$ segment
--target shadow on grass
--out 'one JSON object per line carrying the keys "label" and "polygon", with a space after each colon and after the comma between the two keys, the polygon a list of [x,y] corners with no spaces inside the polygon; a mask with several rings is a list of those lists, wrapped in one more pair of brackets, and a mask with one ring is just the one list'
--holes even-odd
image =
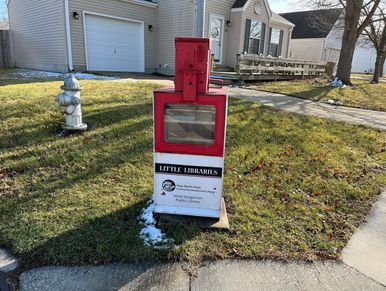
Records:
{"label": "shadow on grass", "polygon": [[[116,290],[120,290],[126,286],[139,286],[140,290],[150,290],[152,286],[166,286],[171,283],[162,280],[164,272],[174,272],[170,265],[165,266],[159,263],[179,261],[178,251],[172,247],[168,248],[157,248],[146,246],[139,235],[142,226],[138,222],[138,215],[147,202],[143,200],[137,203],[99,218],[93,219],[74,229],[63,233],[42,243],[31,251],[19,254],[21,266],[12,275],[20,279],[20,274],[29,270],[46,266],[53,267],[61,266],[72,267],[83,267],[72,269],[44,269],[40,271],[49,275],[54,275],[53,279],[47,282],[53,286],[63,286],[75,288],[86,285],[90,288]],[[184,233],[184,239],[175,241],[178,246],[186,240],[192,239],[199,234],[200,230],[179,226],[174,227]],[[56,279],[62,281],[57,284]],[[58,275],[57,270],[62,270]],[[37,286],[42,286],[40,281]]]}
{"label": "shadow on grass", "polygon": [[[28,124],[24,124],[21,126],[15,127],[7,132],[2,134],[2,138],[0,141],[0,149],[7,150],[28,145],[40,145],[48,142],[52,142],[60,138],[56,136],[61,132],[61,124],[63,121],[63,117],[59,118],[51,118],[54,120]],[[128,121],[151,113],[152,103],[138,103],[138,104],[118,106],[89,111],[85,107],[83,118],[84,122],[90,124],[94,129],[101,128],[106,128],[117,122]],[[138,128],[134,128],[134,130],[152,125],[152,120],[149,118],[142,126],[138,124]],[[71,137],[66,139],[69,143],[67,147],[73,146],[71,145]],[[122,129],[121,132],[126,130]]]}
{"label": "shadow on grass", "polygon": [[158,257],[158,253],[153,248],[145,247],[143,242],[139,235],[141,227],[138,223],[138,217],[141,210],[146,204],[145,199],[139,202],[123,209],[92,220],[88,220],[82,225],[46,241],[41,244],[29,252],[20,254],[23,259],[23,264],[28,268],[46,265],[58,265],[58,264],[71,266],[85,264],[102,264],[112,262],[136,262],[140,257],[144,261],[153,259]]}
{"label": "shadow on grass", "polygon": [[[142,209],[146,206],[147,198],[142,200],[130,206],[95,219],[88,220],[80,226],[60,234],[43,242],[36,247],[29,251],[18,254],[21,261],[21,266],[17,271],[18,274],[27,270],[44,266],[78,266],[87,264],[94,265],[100,265],[110,263],[151,263],[176,261],[180,260],[178,250],[172,246],[164,248],[157,248],[146,246],[139,234],[142,227],[138,218]],[[185,241],[193,239],[203,231],[194,225],[166,225],[161,227],[166,236],[174,239],[174,245],[182,245]]]}
{"label": "shadow on grass", "polygon": [[296,97],[304,99],[310,99],[308,100],[318,101],[325,100],[328,96],[330,92],[338,89],[331,87],[318,87],[310,90],[294,92],[289,95],[295,97]]}
{"label": "shadow on grass", "polygon": [[[13,175],[9,177],[15,185],[20,180],[22,186],[13,194],[9,193],[1,198],[0,219],[5,222],[4,227],[9,229],[3,232],[0,243],[11,246],[18,243],[15,233],[22,236],[35,236],[30,241],[33,246],[32,250],[19,253],[23,260],[25,268],[46,265],[77,265],[86,263],[99,264],[110,262],[133,262],[140,258],[144,260],[159,260],[174,257],[174,250],[156,250],[144,246],[139,236],[140,228],[137,217],[151,194],[152,177],[151,172],[152,133],[151,102],[130,105],[114,106],[107,108],[92,110],[85,114],[85,121],[93,124],[95,130],[81,135],[70,136],[64,139],[52,137],[55,133],[55,126],[47,127],[36,125],[38,129],[8,137],[2,147],[11,151],[16,145],[22,149],[21,153],[16,153],[14,167],[5,170]],[[115,188],[106,191],[112,196],[121,194],[115,192],[121,189],[128,198],[127,204],[134,203],[120,210],[94,219],[81,218],[82,223],[79,227],[75,221],[70,223],[75,228],[38,243],[40,236],[47,237],[47,229],[41,229],[45,224],[23,223],[24,215],[31,216],[35,208],[44,213],[48,214],[56,209],[65,209],[77,206],[77,196],[63,200],[63,195],[71,195],[73,188],[92,187],[94,183],[100,188],[101,176],[127,166],[134,177],[127,177],[128,182],[121,182],[129,189]],[[165,231],[173,234],[177,244],[194,237],[200,230],[193,228],[188,230],[185,225],[171,228],[166,226]],[[147,184],[136,183],[136,175],[143,176],[143,180],[149,179]],[[49,151],[36,145],[44,145],[49,142],[53,145]],[[84,194],[88,197],[98,190],[90,189]],[[109,204],[104,212],[109,213],[109,207],[117,207]],[[23,149],[30,144],[31,150]],[[22,129],[15,128],[13,134]],[[135,189],[139,185],[145,188]],[[112,176],[112,182],[117,177]],[[131,198],[129,193],[135,193]],[[53,233],[61,231],[54,229]],[[64,204],[57,202],[64,200]]]}

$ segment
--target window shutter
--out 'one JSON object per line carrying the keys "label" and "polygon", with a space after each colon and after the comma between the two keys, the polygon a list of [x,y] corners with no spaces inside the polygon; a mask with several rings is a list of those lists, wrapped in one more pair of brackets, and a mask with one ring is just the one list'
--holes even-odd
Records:
{"label": "window shutter", "polygon": [[248,53],[249,51],[249,42],[250,34],[251,24],[251,20],[249,19],[247,19],[246,22],[245,32],[244,47],[243,53],[246,52]]}
{"label": "window shutter", "polygon": [[261,38],[260,44],[261,43],[259,50],[259,54],[264,54],[265,43],[266,33],[266,24],[264,23],[262,23]]}
{"label": "window shutter", "polygon": [[268,48],[267,55],[272,55],[271,48],[271,42],[272,32],[272,28],[270,28],[269,31],[269,35]]}
{"label": "window shutter", "polygon": [[282,56],[282,49],[283,39],[284,31],[282,30],[280,30],[280,36],[278,50],[278,56]]}

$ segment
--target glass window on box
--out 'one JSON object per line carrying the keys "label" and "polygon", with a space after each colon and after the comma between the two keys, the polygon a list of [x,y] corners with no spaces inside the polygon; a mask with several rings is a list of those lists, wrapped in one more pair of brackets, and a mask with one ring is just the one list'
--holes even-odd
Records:
{"label": "glass window on box", "polygon": [[211,105],[183,104],[166,104],[164,111],[164,133],[165,141],[170,143],[181,144],[208,145],[207,146],[213,145],[215,140],[215,128],[216,110],[215,106]]}

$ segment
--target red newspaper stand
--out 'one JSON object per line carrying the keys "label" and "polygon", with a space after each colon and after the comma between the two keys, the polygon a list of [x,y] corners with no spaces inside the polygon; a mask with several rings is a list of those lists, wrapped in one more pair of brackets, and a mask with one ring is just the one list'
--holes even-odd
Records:
{"label": "red newspaper stand", "polygon": [[176,65],[175,88],[166,88],[154,92],[154,167],[155,171],[154,180],[155,213],[159,213],[216,218],[220,217],[223,182],[224,154],[228,92],[224,88],[209,88],[210,60],[210,40],[203,38],[176,38]]}

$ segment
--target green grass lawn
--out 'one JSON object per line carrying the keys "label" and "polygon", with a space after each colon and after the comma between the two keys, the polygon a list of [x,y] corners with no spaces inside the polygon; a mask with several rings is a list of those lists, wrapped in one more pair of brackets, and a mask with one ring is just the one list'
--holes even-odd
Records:
{"label": "green grass lawn", "polygon": [[293,96],[318,101],[323,101],[332,100],[340,102],[344,106],[376,110],[382,111],[386,111],[386,83],[372,84],[365,80],[352,80],[354,87],[338,88],[327,87],[323,86],[328,82],[326,80],[322,80],[320,84],[312,80],[303,80],[293,81],[277,82],[263,83],[251,86],[254,89]]}
{"label": "green grass lawn", "polygon": [[193,226],[168,226],[163,228],[169,237],[174,238],[178,247],[165,250],[157,250],[144,246],[139,236],[140,226],[136,218],[152,194],[152,90],[156,87],[146,83],[129,83],[106,81],[82,81],[84,119],[93,129],[81,135],[74,135],[63,138],[57,137],[63,117],[56,107],[54,96],[59,93],[60,82],[30,82],[23,84],[8,83],[3,79],[0,84],[0,245],[7,246],[17,256],[22,258],[25,267],[62,264],[71,265],[125,261],[158,260],[187,260],[192,263],[208,258],[256,258],[301,259],[336,258],[379,195],[381,186],[386,184],[386,134],[371,129],[278,111],[245,101],[231,99],[229,116],[224,194],[232,230],[228,232],[199,229]]}

